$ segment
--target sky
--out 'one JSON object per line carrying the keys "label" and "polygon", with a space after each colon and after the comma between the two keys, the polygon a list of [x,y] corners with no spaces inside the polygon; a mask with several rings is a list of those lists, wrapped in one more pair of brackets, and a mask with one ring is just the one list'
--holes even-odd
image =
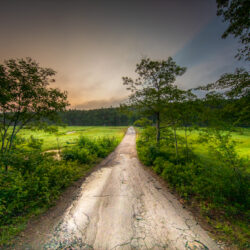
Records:
{"label": "sky", "polygon": [[122,84],[122,76],[136,77],[134,72],[136,64],[144,57],[149,57],[154,60],[165,60],[171,55],[180,66],[187,66],[187,72],[177,79],[177,84],[182,88],[187,89],[212,82],[218,79],[221,74],[234,71],[236,67],[247,66],[233,58],[237,51],[237,40],[231,37],[227,39],[221,39],[221,35],[227,26],[216,14],[216,0],[102,0],[0,0],[0,63],[9,58],[17,58],[30,57],[36,60],[42,66],[51,68],[57,71],[56,80],[52,87],[57,87],[68,92],[68,98],[72,108],[83,109],[91,109],[103,107],[116,106],[127,99],[129,93]]}

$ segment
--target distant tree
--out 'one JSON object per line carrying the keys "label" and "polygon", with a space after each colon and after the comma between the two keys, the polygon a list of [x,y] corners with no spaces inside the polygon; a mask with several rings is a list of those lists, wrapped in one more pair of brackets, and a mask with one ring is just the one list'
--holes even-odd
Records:
{"label": "distant tree", "polygon": [[123,77],[123,84],[129,87],[126,88],[132,92],[129,99],[131,105],[135,106],[148,116],[154,115],[156,120],[156,140],[158,144],[160,140],[161,116],[164,110],[166,102],[170,102],[172,99],[172,89],[174,88],[173,84],[176,80],[176,76],[182,75],[186,70],[186,68],[178,66],[170,56],[167,60],[157,61],[153,61],[148,58],[142,59],[140,63],[136,65],[136,69],[135,72],[140,76],[134,80],[128,77]]}
{"label": "distant tree", "polygon": [[6,60],[0,67],[0,122],[1,144],[1,152],[2,154],[11,150],[13,145],[13,141],[18,132],[27,125],[36,125],[44,119],[51,120],[55,120],[57,116],[57,112],[65,110],[66,106],[68,105],[66,92],[62,92],[58,89],[49,87],[49,83],[54,82],[53,76],[55,75],[55,71],[49,68],[43,68],[39,66],[39,64],[30,58],[24,59],[14,59]]}
{"label": "distant tree", "polygon": [[61,119],[65,124],[73,126],[123,126],[132,125],[134,121],[140,118],[141,117],[137,114],[132,113],[134,112],[127,112],[123,111],[119,108],[113,108],[105,108],[90,110],[80,110],[70,109],[63,112],[60,112],[59,115]]}
{"label": "distant tree", "polygon": [[250,0],[217,0],[217,15],[223,17],[223,22],[230,22],[228,27],[223,34],[221,38],[225,38],[230,34],[234,36],[239,38],[239,40],[243,47],[238,50],[238,54],[235,56],[239,59],[245,58],[248,62],[250,59],[250,45],[249,47],[250,39]]}
{"label": "distant tree", "polygon": [[147,118],[143,117],[144,118],[139,119],[134,122],[134,126],[136,126],[144,128],[148,126],[151,126],[152,125],[152,121]]}

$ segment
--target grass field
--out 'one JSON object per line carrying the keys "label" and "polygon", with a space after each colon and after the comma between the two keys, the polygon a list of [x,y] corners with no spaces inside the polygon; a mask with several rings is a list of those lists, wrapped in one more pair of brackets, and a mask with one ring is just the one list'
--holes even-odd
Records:
{"label": "grass field", "polygon": [[[43,144],[42,148],[44,151],[58,148],[58,143],[60,148],[74,144],[76,140],[79,136],[85,136],[91,138],[105,137],[106,136],[110,137],[115,136],[120,142],[126,130],[126,127],[122,127],[86,126],[68,126],[66,127],[60,127],[57,133],[51,133],[38,130],[39,131],[34,131],[26,129],[22,130],[18,135],[26,139],[28,139],[31,135],[38,139],[43,139]],[[232,140],[236,141],[236,148],[238,155],[245,158],[250,156],[250,129],[242,129],[238,132],[232,132]],[[196,154],[205,159],[209,157],[207,151],[207,147],[196,142],[200,131],[192,131],[188,138],[188,139],[192,144],[192,146]],[[179,133],[180,135],[184,135],[184,131],[180,130]]]}
{"label": "grass field", "polygon": [[[250,161],[250,128],[242,128],[236,132],[232,132],[232,137],[231,139],[236,142],[236,150],[239,156],[244,158],[248,158]],[[208,152],[208,148],[203,144],[201,144],[197,142],[199,135],[200,131],[196,130],[194,130],[190,133],[188,133],[188,140],[192,147],[195,153],[202,158],[207,159],[209,158]],[[178,130],[178,134],[182,136],[184,136],[184,130]],[[140,134],[141,129],[142,128],[136,128],[136,129]]]}
{"label": "grass field", "polygon": [[46,151],[47,150],[57,149],[59,144],[60,148],[64,147],[69,146],[75,143],[76,139],[80,136],[85,136],[90,138],[107,137],[116,137],[120,142],[126,130],[126,127],[120,127],[88,126],[68,126],[66,127],[60,127],[56,133],[52,133],[46,132],[40,130],[36,131],[25,129],[20,131],[19,136],[20,136],[26,139],[30,138],[31,134],[34,138],[43,140],[42,150]]}
{"label": "grass field", "polygon": [[[232,140],[236,142],[236,150],[240,157],[249,158],[250,160],[250,129],[248,128],[243,128],[236,132],[232,132]],[[197,140],[199,135],[199,131],[195,130],[197,131],[192,131],[188,138],[189,142],[191,142],[194,152],[202,158],[208,158],[208,149],[206,145],[197,143]],[[184,136],[184,131],[180,130],[179,133],[180,135]]]}
{"label": "grass field", "polygon": [[[235,146],[236,151],[239,156],[239,157],[244,158],[250,161],[250,128],[241,128],[237,130],[239,131],[233,132],[231,134],[231,139],[236,142],[236,148]],[[192,148],[194,153],[198,156],[203,163],[206,163],[219,164],[219,162],[214,161],[209,153],[208,147],[206,144],[202,144],[196,141],[198,140],[200,131],[198,130],[194,130],[190,133],[188,133],[188,140],[189,146],[190,144]],[[178,130],[177,132],[179,135],[184,137],[184,130]],[[136,128],[139,134],[143,130],[140,128]],[[248,172],[250,172],[250,165],[248,168]]]}

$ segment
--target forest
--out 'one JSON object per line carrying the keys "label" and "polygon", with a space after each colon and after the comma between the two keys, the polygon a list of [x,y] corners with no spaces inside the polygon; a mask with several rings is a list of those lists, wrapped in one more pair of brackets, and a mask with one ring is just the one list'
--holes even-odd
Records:
{"label": "forest", "polygon": [[129,114],[121,111],[119,107],[113,108],[115,107],[111,107],[109,108],[105,108],[90,110],[77,110],[71,109],[64,112],[60,112],[59,115],[61,119],[62,123],[63,123],[70,126],[126,126],[131,125],[137,120],[140,118],[140,115],[135,113],[130,112]]}

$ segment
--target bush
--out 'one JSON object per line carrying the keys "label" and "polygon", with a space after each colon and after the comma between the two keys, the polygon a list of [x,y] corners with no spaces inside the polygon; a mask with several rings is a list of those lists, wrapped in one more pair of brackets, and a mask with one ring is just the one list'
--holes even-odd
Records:
{"label": "bush", "polygon": [[50,157],[36,151],[34,152],[26,152],[26,154],[13,154],[12,157],[14,158],[8,172],[0,170],[0,225],[11,223],[17,216],[24,216],[30,213],[34,209],[38,207],[46,207],[57,197],[61,190],[70,184],[74,180],[80,177],[83,172],[88,166],[80,166],[74,162],[68,163],[57,161]]}
{"label": "bush", "polygon": [[98,150],[98,146],[96,142],[97,141],[91,140],[89,138],[81,136],[79,139],[77,144],[79,148],[83,149],[87,149],[90,153],[91,154],[96,154],[96,153]]}
{"label": "bush", "polygon": [[62,158],[66,161],[77,161],[82,164],[87,164],[95,161],[96,159],[96,155],[90,153],[89,149],[82,148],[76,147],[71,147],[73,148],[68,148],[62,151]]}
{"label": "bush", "polygon": [[[62,191],[66,187],[79,178],[86,172],[97,159],[97,157],[104,157],[112,151],[119,142],[113,138],[101,138],[93,141],[83,137],[79,138],[77,145],[67,148],[62,151],[62,160],[56,160],[49,154],[41,152],[41,141],[31,137],[29,140],[23,141],[23,147],[19,147],[10,153],[0,157],[0,233],[4,235],[4,230],[8,230],[9,225],[16,225],[18,221],[35,213],[34,211],[50,206]],[[9,171],[5,171],[4,168],[7,164]]]}
{"label": "bush", "polygon": [[165,167],[165,163],[166,163],[165,159],[161,157],[157,157],[153,164],[153,169],[156,173],[160,175],[163,171]]}
{"label": "bush", "polygon": [[113,137],[112,138],[106,137],[102,137],[104,138],[99,138],[96,142],[98,146],[98,150],[97,153],[98,157],[102,157],[102,158],[106,156],[111,152],[112,152],[114,148],[118,145],[118,141]]}
{"label": "bush", "polygon": [[156,145],[152,144],[151,145],[147,147],[145,146],[141,146],[139,142],[138,141],[137,149],[138,155],[143,164],[145,164],[147,166],[151,166],[156,159],[158,155],[158,149]]}
{"label": "bush", "polygon": [[95,161],[98,157],[103,158],[105,157],[117,146],[118,142],[115,138],[110,138],[106,137],[97,139],[98,140],[91,140],[85,137],[80,137],[78,141],[76,146],[72,146],[71,148],[67,148],[62,151],[62,156],[64,160],[69,161],[77,161],[84,164],[87,163],[91,163]]}
{"label": "bush", "polygon": [[215,161],[205,162],[201,162],[194,156],[192,152],[189,152],[189,160],[187,162],[185,148],[179,147],[179,153],[178,162],[176,159],[175,150],[172,144],[168,145],[164,140],[157,146],[152,133],[149,137],[148,131],[143,131],[137,141],[137,147],[139,159],[147,166],[151,166],[156,173],[160,175],[182,195],[187,198],[194,197],[198,200],[206,201],[211,203],[215,206],[224,210],[228,216],[232,216],[236,214],[246,214],[250,207],[250,173],[246,171],[248,163],[240,159],[235,152],[234,145],[230,140],[229,134],[214,134],[212,139],[217,142],[210,146],[211,154]]}

